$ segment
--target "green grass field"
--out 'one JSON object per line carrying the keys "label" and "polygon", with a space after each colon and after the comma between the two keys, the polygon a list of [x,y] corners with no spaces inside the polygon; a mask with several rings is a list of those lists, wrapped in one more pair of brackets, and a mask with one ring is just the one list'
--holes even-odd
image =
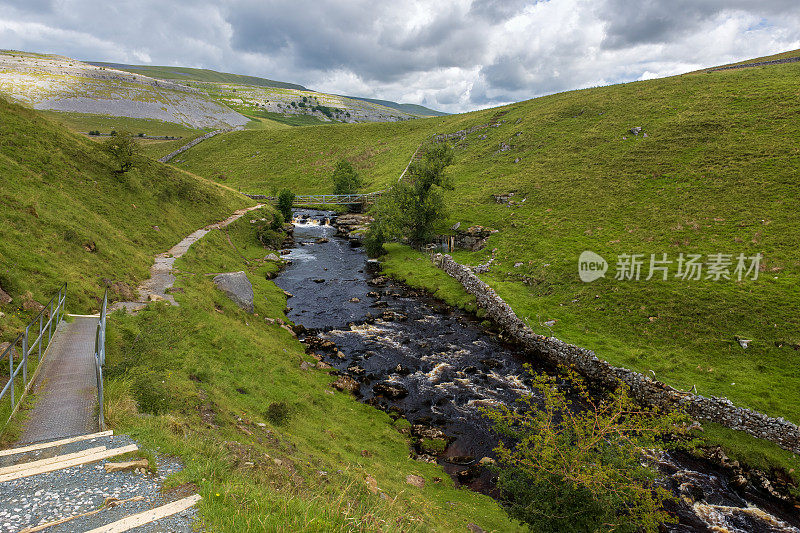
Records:
{"label": "green grass field", "polygon": [[[488,530],[517,531],[497,502],[480,494],[453,488],[453,482],[438,465],[412,461],[406,437],[397,431],[388,415],[328,386],[335,378],[312,366],[317,361],[304,353],[302,345],[281,327],[264,319],[285,319],[286,295],[264,275],[276,268],[274,263],[260,261],[267,251],[257,242],[249,217],[240,219],[225,231],[213,230],[176,262],[179,307],[152,306],[135,317],[117,313],[110,318],[106,395],[106,419],[115,430],[132,434],[144,449],[179,455],[187,467],[167,482],[171,485],[195,483],[204,499],[199,503],[204,529],[211,531],[466,531],[470,521]],[[246,314],[214,287],[207,273],[246,270],[256,293],[255,315]],[[408,474],[421,475],[426,481],[422,490],[404,482]],[[284,419],[270,414],[272,403],[287,406],[289,415]],[[370,492],[367,482],[371,477],[377,485],[376,494]],[[313,368],[300,369],[304,360]]]}
{"label": "green grass field", "polygon": [[[700,394],[726,396],[738,404],[800,422],[800,320],[794,310],[800,294],[800,267],[795,250],[800,234],[794,207],[800,162],[797,90],[800,64],[784,65],[695,74],[563,93],[481,112],[395,124],[332,125],[309,129],[272,132],[240,132],[211,139],[188,152],[181,167],[209,178],[222,173],[242,191],[268,193],[286,185],[298,193],[331,191],[330,172],[338,157],[350,158],[363,175],[369,191],[383,188],[395,181],[418,144],[435,133],[449,133],[497,118],[499,126],[474,132],[456,146],[456,163],[448,170],[456,187],[446,195],[450,215],[441,232],[458,221],[464,226],[479,224],[499,230],[481,253],[457,252],[456,259],[473,265],[485,261],[494,247],[498,258],[484,277],[535,330],[592,349],[611,363],[650,373],[670,384],[687,390],[695,386]],[[757,280],[686,281],[674,278],[679,254],[701,254],[764,255]],[[585,285],[577,276],[578,256],[589,249],[608,259],[611,269],[606,278]],[[644,254],[643,276],[638,282],[613,280],[618,254]],[[669,281],[647,280],[650,254],[665,254],[673,261]],[[498,204],[491,195],[512,192],[517,205]],[[737,338],[753,340],[745,351]],[[628,132],[637,125],[647,137]]]}

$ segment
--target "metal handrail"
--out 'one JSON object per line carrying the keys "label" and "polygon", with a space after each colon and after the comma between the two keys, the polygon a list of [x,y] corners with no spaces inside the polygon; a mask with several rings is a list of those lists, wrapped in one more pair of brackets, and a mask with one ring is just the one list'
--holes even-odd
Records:
{"label": "metal handrail", "polygon": [[[57,292],[35,317],[26,326],[24,332],[20,333],[12,343],[5,349],[0,357],[0,362],[8,358],[9,364],[9,379],[0,393],[0,401],[8,393],[10,397],[10,402],[12,407],[9,420],[13,417],[36,376],[34,375],[29,382],[27,378],[28,364],[28,358],[38,347],[37,368],[41,361],[44,335],[47,331],[47,345],[49,346],[53,333],[53,319],[57,328],[64,314],[67,284],[65,281]],[[15,404],[15,379],[21,371],[24,388],[19,400]],[[38,323],[39,332],[35,340],[30,343],[30,328]],[[18,345],[21,345],[22,356],[17,358],[18,364],[15,369],[14,361]],[[48,318],[46,324],[44,320],[46,310]]]}
{"label": "metal handrail", "polygon": [[[349,194],[338,195],[334,194],[325,194],[295,195],[293,205],[309,205],[332,204],[340,205],[355,204],[359,204],[370,201],[380,197],[385,191],[382,190],[369,193]],[[255,194],[244,194],[253,199],[267,200],[273,203],[278,201],[277,197]]]}
{"label": "metal handrail", "polygon": [[95,358],[98,402],[98,423],[100,431],[104,430],[104,402],[103,379],[103,367],[105,363],[105,344],[106,328],[107,306],[107,298],[108,288],[106,288],[104,295],[99,317],[96,333],[94,354]]}

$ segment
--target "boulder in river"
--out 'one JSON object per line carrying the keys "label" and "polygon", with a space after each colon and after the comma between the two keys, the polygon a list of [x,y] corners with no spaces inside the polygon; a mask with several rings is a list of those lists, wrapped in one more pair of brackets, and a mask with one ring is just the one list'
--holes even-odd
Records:
{"label": "boulder in river", "polygon": [[344,392],[348,392],[354,394],[359,390],[359,383],[354,379],[348,376],[341,375],[332,383],[332,387],[333,387],[340,391]]}
{"label": "boulder in river", "polygon": [[252,285],[243,270],[238,272],[224,273],[218,275],[213,278],[215,285],[240,307],[249,313],[254,313],[254,294]]}
{"label": "boulder in river", "polygon": [[383,396],[391,400],[395,400],[403,398],[408,395],[408,391],[402,384],[385,381],[386,382],[381,382],[373,386],[373,392],[374,394]]}

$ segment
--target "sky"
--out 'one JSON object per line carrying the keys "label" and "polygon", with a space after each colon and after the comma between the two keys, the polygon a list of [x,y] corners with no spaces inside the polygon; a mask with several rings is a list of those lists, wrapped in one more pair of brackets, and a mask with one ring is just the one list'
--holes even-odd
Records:
{"label": "sky", "polygon": [[273,1],[269,0],[0,0],[0,48],[59,54],[83,60],[205,68],[296,83],[318,91],[420,104],[447,112],[461,112],[504,104],[562,91],[672,75],[707,67],[800,48],[800,0],[318,0]]}

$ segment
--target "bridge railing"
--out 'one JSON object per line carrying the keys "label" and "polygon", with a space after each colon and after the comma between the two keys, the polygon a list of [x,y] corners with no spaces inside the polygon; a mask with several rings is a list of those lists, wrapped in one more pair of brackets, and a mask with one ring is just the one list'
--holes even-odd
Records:
{"label": "bridge railing", "polygon": [[[8,360],[9,374],[8,380],[0,393],[0,401],[8,395],[10,402],[10,410],[9,421],[16,414],[23,399],[28,392],[36,376],[36,371],[28,381],[28,373],[31,356],[36,354],[34,370],[38,369],[42,357],[42,353],[49,345],[53,335],[53,328],[58,326],[64,314],[67,284],[66,282],[61,285],[58,291],[42,309],[26,326],[23,332],[19,334],[15,340],[8,345],[0,356],[0,362]],[[23,391],[17,399],[15,380],[21,372]],[[32,334],[36,334],[35,339],[31,339]]]}
{"label": "bridge railing", "polygon": [[[386,191],[377,191],[372,193],[338,195],[330,194],[296,195],[293,204],[298,205],[350,205],[374,202],[378,198]],[[271,196],[256,194],[244,194],[252,199],[265,200],[273,203],[277,203],[277,198]]]}
{"label": "bridge railing", "polygon": [[104,430],[104,401],[103,378],[103,369],[105,362],[105,349],[106,327],[107,305],[107,298],[108,288],[106,288],[102,303],[96,332],[94,352],[97,384],[98,410],[98,426],[100,431]]}

